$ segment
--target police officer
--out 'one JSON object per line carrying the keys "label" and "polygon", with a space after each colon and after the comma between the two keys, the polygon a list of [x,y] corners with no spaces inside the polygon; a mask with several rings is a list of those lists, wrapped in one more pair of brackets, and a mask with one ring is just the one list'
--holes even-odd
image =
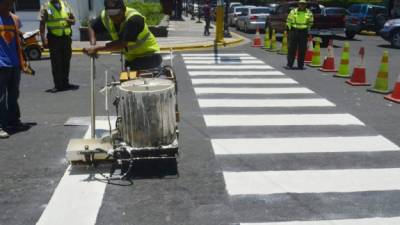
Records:
{"label": "police officer", "polygon": [[298,8],[295,8],[291,10],[287,18],[287,27],[289,31],[288,53],[287,60],[287,64],[286,69],[292,69],[296,53],[298,49],[298,59],[297,61],[298,65],[298,69],[304,69],[304,63],[305,55],[307,47],[307,38],[309,30],[313,24],[313,15],[311,11],[307,8],[307,4],[306,0],[299,0],[298,4]]}
{"label": "police officer", "polygon": [[90,40],[92,45],[96,45],[96,33],[102,33],[106,32],[111,36],[112,40],[104,45],[93,46],[88,48],[84,48],[84,52],[90,56],[96,56],[98,51],[122,51],[126,60],[125,66],[130,68],[132,70],[144,70],[159,67],[162,62],[162,58],[159,53],[160,49],[155,37],[150,31],[145,21],[145,17],[136,10],[125,6],[124,0],[104,0],[105,10],[102,11],[100,16],[93,21],[92,22],[89,31]]}
{"label": "police officer", "polygon": [[[69,5],[64,0],[51,0],[44,4],[40,12],[40,30],[42,42],[44,48],[49,48],[54,86],[55,87],[46,91],[53,93],[71,89],[76,89],[80,86],[70,84],[69,82],[70,62],[72,54],[72,50],[71,46],[72,42],[71,38],[72,34],[71,26],[75,24],[75,18]],[[47,40],[45,34],[45,29],[47,25]]]}

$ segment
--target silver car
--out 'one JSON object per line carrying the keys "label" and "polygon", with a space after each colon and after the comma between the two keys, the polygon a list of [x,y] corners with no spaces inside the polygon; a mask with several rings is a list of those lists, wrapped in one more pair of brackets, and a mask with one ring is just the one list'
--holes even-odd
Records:
{"label": "silver car", "polygon": [[250,7],[243,11],[239,17],[238,18],[236,23],[236,27],[238,30],[242,30],[247,33],[250,32],[257,30],[257,26],[260,30],[264,29],[265,25],[266,17],[268,17],[269,16],[272,9],[268,7]]}
{"label": "silver car", "polygon": [[251,5],[246,5],[244,6],[235,6],[229,9],[228,20],[228,24],[231,26],[236,26],[236,21],[237,19],[241,14],[244,11],[249,7],[256,7]]}

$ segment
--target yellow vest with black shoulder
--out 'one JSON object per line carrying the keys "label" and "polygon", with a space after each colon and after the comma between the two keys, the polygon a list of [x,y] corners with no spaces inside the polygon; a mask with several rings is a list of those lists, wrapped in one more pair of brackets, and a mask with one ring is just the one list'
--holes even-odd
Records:
{"label": "yellow vest with black shoulder", "polygon": [[50,33],[56,36],[71,36],[72,32],[71,26],[68,22],[67,19],[69,18],[69,14],[70,12],[68,6],[63,2],[65,1],[60,1],[61,7],[61,11],[57,10],[51,2],[47,2],[47,11],[48,17],[46,23],[47,28]]}
{"label": "yellow vest with black shoulder", "polygon": [[310,29],[313,24],[313,16],[312,12],[308,9],[304,10],[306,11],[301,11],[297,9],[299,8],[294,8],[296,9],[292,9],[289,14],[287,20],[287,25],[289,28],[289,29],[293,28],[298,29]]}
{"label": "yellow vest with black shoulder", "polygon": [[[160,51],[160,49],[155,37],[150,31],[146,23],[145,22],[143,31],[139,33],[136,42],[128,42],[127,47],[122,51],[127,61],[131,61],[136,58],[148,55],[153,54]],[[120,39],[119,35],[125,28],[126,22],[132,17],[138,15],[144,18],[145,21],[147,19],[136,10],[128,7],[127,6],[125,14],[125,20],[120,26],[120,31],[117,31],[110,17],[106,13],[103,9],[101,16],[103,24],[109,33],[113,41]]]}

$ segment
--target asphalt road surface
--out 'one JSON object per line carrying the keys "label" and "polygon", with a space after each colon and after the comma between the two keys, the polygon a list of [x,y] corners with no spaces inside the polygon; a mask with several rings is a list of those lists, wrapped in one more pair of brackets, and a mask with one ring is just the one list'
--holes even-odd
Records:
{"label": "asphalt road surface", "polygon": [[[196,225],[251,224],[267,225],[386,224],[400,224],[400,159],[399,150],[400,140],[399,115],[400,105],[384,100],[382,95],[366,92],[366,87],[351,87],[339,79],[310,68],[303,71],[286,71],[281,67],[286,64],[285,57],[253,48],[248,45],[221,50],[178,54],[174,59],[174,68],[178,77],[178,96],[181,119],[179,126],[181,154],[177,168],[173,162],[153,162],[136,164],[132,183],[105,184],[92,168],[71,168],[65,161],[65,151],[69,138],[83,138],[88,126],[63,126],[69,118],[87,116],[89,112],[89,59],[84,56],[73,56],[70,81],[81,86],[79,90],[50,94],[43,91],[52,87],[49,60],[42,60],[33,64],[38,74],[34,77],[23,77],[21,85],[21,105],[24,122],[33,123],[29,130],[14,134],[9,140],[1,140],[0,182],[0,224],[133,224],[137,225],[180,224]],[[399,50],[388,48],[379,37],[359,36],[351,44],[351,64],[354,65],[359,46],[365,46],[368,79],[372,82],[377,73],[383,49],[390,53],[390,87],[394,85],[400,66],[396,64],[400,57]],[[98,74],[96,84],[99,90],[104,82],[103,71],[116,75],[120,68],[118,55],[101,56],[97,64]],[[105,115],[103,97],[99,94],[97,98],[97,115]],[[343,40],[335,40],[335,55],[339,57]]]}

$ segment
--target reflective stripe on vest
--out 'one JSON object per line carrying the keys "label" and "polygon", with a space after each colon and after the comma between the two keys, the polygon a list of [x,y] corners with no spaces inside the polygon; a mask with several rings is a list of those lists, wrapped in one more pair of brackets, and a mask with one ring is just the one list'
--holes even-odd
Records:
{"label": "reflective stripe on vest", "polygon": [[71,27],[68,23],[67,19],[69,18],[69,11],[67,11],[67,7],[65,3],[62,1],[60,1],[61,6],[61,10],[59,12],[50,1],[48,4],[48,18],[46,22],[46,25],[50,33],[56,36],[61,36],[66,35],[70,36],[72,32]]}
{"label": "reflective stripe on vest", "polygon": [[[137,38],[136,42],[128,42],[127,46],[123,52],[125,56],[127,61],[131,61],[138,57],[149,55],[161,51],[154,36],[150,31],[145,21],[144,29],[139,34]],[[143,17],[146,22],[146,18],[139,13],[139,12],[134,9],[126,7],[125,20],[120,26],[120,31],[117,31],[112,21],[103,9],[101,16],[103,24],[111,36],[112,40],[120,40],[120,35],[125,29],[126,22],[132,17],[137,15]]]}
{"label": "reflective stripe on vest", "polygon": [[7,31],[16,32],[16,30],[15,26],[9,25],[0,25],[0,31]]}

